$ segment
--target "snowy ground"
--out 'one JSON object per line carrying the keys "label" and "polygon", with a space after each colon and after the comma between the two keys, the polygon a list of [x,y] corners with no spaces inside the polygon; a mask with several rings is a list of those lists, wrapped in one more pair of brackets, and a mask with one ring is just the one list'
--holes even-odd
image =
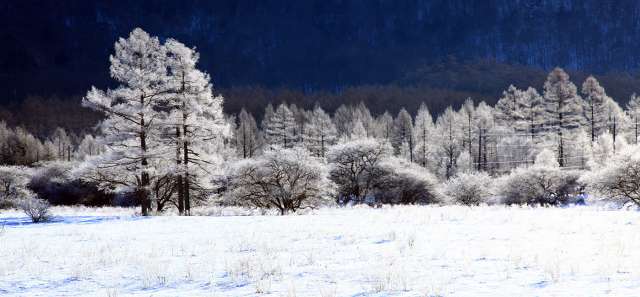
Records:
{"label": "snowy ground", "polygon": [[0,213],[0,225],[5,225],[0,235],[0,296],[252,296],[263,294],[274,296],[625,296],[638,296],[640,289],[640,211],[611,211],[587,207],[558,209],[534,208],[481,207],[475,208],[449,206],[445,207],[400,207],[380,209],[329,209],[302,216],[156,217],[148,218],[135,217],[130,209],[53,209],[58,219],[48,224],[31,225],[17,212]]}

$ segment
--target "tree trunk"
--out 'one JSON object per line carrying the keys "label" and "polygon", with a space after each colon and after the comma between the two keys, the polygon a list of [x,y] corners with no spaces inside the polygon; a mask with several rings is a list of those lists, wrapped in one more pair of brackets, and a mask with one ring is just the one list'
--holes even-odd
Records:
{"label": "tree trunk", "polygon": [[614,116],[613,119],[612,133],[613,143],[613,152],[615,155],[616,149],[616,143],[617,129],[616,116]]}
{"label": "tree trunk", "polygon": [[[144,113],[141,117],[140,124],[141,129],[140,136],[140,145],[142,153],[141,163],[142,171],[140,181],[141,182],[139,191],[141,207],[141,211],[143,216],[148,216],[150,208],[150,202],[148,190],[149,184],[150,184],[149,175],[147,171],[148,162],[146,157],[147,147],[146,141],[145,122]],[[144,106],[144,98],[142,95],[140,98],[141,106]]]}
{"label": "tree trunk", "polygon": [[591,139],[592,145],[595,140],[595,120],[594,116],[595,112],[594,111],[594,106],[592,101],[591,103]]}
{"label": "tree trunk", "polygon": [[478,150],[477,165],[477,169],[479,172],[482,168],[481,164],[482,156],[482,146],[483,148],[482,139],[482,128],[479,128],[478,145]]}
{"label": "tree trunk", "polygon": [[636,144],[638,144],[638,116],[635,117],[636,127]]}
{"label": "tree trunk", "polygon": [[[177,179],[178,204],[179,215],[184,215],[184,199],[182,175],[178,174]],[[176,145],[176,162],[178,167],[180,168],[182,163],[181,148],[181,136],[180,127],[176,126],[176,134],[177,138]]]}
{"label": "tree trunk", "polygon": [[[188,169],[189,161],[189,153],[188,146],[189,144],[187,138],[188,132],[188,128],[186,124],[187,115],[183,112],[183,138],[184,136],[183,145],[183,165],[184,167],[183,190],[185,213],[188,216],[190,216],[190,192],[189,167]],[[183,108],[185,108],[184,103],[183,104]]]}
{"label": "tree trunk", "polygon": [[558,126],[559,148],[558,162],[560,167],[564,167],[565,166],[564,159],[564,154],[563,133],[563,120],[562,103],[562,99],[559,99],[558,116],[559,122]]}

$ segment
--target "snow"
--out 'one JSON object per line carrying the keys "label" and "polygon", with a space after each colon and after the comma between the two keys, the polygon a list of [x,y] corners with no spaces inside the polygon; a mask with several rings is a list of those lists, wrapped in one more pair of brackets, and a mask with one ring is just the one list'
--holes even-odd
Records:
{"label": "snow", "polygon": [[254,296],[262,293],[271,296],[634,296],[640,291],[640,212],[593,207],[545,208],[490,206],[473,207],[451,206],[403,206],[378,209],[360,208],[323,209],[305,215],[273,216],[178,217],[174,216],[136,217],[131,209],[112,208],[98,209],[54,208],[55,222],[45,224],[30,224],[18,211],[6,211],[0,214],[0,276],[0,296]]}

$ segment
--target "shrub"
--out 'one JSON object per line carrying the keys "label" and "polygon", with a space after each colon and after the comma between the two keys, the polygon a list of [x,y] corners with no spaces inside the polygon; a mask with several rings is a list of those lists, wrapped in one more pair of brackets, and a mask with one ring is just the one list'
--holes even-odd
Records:
{"label": "shrub", "polygon": [[426,169],[418,165],[399,158],[391,157],[382,161],[376,166],[379,174],[373,182],[373,186],[372,195],[375,199],[375,203],[396,204],[424,204],[438,202],[438,197],[436,187],[437,182],[435,177]]}
{"label": "shrub", "polygon": [[16,202],[26,198],[33,194],[31,192],[27,187],[31,172],[29,168],[21,166],[0,166],[0,209],[5,208],[10,208],[15,206]]}
{"label": "shrub", "polygon": [[492,179],[487,173],[481,172],[474,172],[472,173],[461,173],[448,181],[443,186],[443,193],[453,202],[468,205],[478,205],[487,202],[492,195]]}
{"label": "shrub", "polygon": [[533,166],[528,168],[518,168],[508,175],[501,178],[499,184],[499,192],[503,202],[507,204],[529,204],[552,205],[565,204],[581,192],[582,184],[578,182],[580,175],[578,171],[563,171],[558,168],[552,168]]}
{"label": "shrub", "polygon": [[237,163],[231,170],[231,190],[228,194],[233,204],[249,205],[261,208],[277,208],[282,215],[303,208],[312,208],[323,204],[328,190],[332,188],[327,177],[326,166],[315,157],[311,157],[307,151],[301,148],[283,149],[278,148],[255,158],[242,160]]}
{"label": "shrub", "polygon": [[39,197],[48,201],[54,205],[75,205],[79,204],[87,206],[103,206],[115,204],[115,195],[99,189],[96,184],[73,177],[70,173],[73,167],[78,165],[76,163],[62,162],[48,162],[41,167],[34,170],[33,176],[27,186]]}
{"label": "shrub", "polygon": [[586,184],[589,191],[597,195],[606,197],[612,200],[620,200],[623,202],[633,202],[640,207],[640,153],[637,146],[633,146],[624,150],[600,168],[595,170],[581,178],[580,181]]}
{"label": "shrub", "polygon": [[562,171],[557,161],[554,153],[544,148],[536,157],[535,161],[533,166],[517,168],[507,175],[500,178],[499,185],[499,192],[503,202],[507,204],[526,204],[555,205],[568,203],[582,191],[583,187],[579,180],[580,176],[580,172],[576,171]]}
{"label": "shrub", "polygon": [[33,198],[29,198],[22,200],[19,204],[20,207],[24,212],[31,220],[34,223],[44,222],[50,219],[49,209],[50,205],[47,201],[41,199]]}

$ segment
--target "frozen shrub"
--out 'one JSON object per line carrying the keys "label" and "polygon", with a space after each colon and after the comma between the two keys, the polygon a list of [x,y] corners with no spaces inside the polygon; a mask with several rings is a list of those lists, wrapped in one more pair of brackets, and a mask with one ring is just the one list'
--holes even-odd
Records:
{"label": "frozen shrub", "polygon": [[24,212],[32,221],[34,223],[44,222],[50,219],[49,210],[50,205],[47,201],[40,199],[34,198],[30,197],[32,198],[27,198],[22,200],[19,204],[20,207]]}
{"label": "frozen shrub", "polygon": [[373,182],[373,188],[372,195],[375,199],[375,203],[396,204],[414,204],[418,203],[423,204],[438,202],[438,196],[436,192],[436,178],[426,169],[414,163],[411,163],[404,159],[393,157],[384,160],[377,165],[379,174]]}
{"label": "frozen shrub", "polygon": [[590,173],[586,175],[580,180],[587,185],[589,192],[613,200],[620,200],[624,202],[633,202],[640,207],[640,153],[637,146],[633,146],[624,150],[619,154],[615,156],[600,169],[596,169]]}
{"label": "frozen shrub", "polygon": [[502,178],[499,188],[504,203],[509,204],[531,204],[552,205],[565,204],[569,202],[581,191],[582,187],[578,181],[580,174],[575,171],[562,171],[558,169],[540,168],[533,167],[529,168],[519,168],[515,170],[510,174]]}
{"label": "frozen shrub", "polygon": [[462,173],[449,180],[444,184],[443,189],[444,194],[453,202],[468,205],[478,205],[487,202],[492,194],[492,180],[490,176],[483,172],[476,172],[472,173]]}
{"label": "frozen shrub", "polygon": [[579,180],[580,176],[580,172],[576,171],[563,171],[559,166],[554,154],[546,149],[540,152],[537,157],[533,166],[525,168],[518,168],[500,179],[498,189],[504,203],[509,204],[529,204],[552,205],[565,204],[569,202],[578,195],[582,191],[583,187]]}
{"label": "frozen shrub", "polygon": [[38,197],[47,200],[53,205],[75,205],[80,204],[88,206],[98,206],[111,205],[115,195],[99,189],[96,184],[89,181],[85,181],[75,177],[71,173],[72,169],[79,166],[77,162],[56,162],[47,162],[40,167],[34,169],[32,177],[28,184],[29,189],[36,193]]}
{"label": "frozen shrub", "polygon": [[552,168],[534,166],[527,168],[517,168],[508,175],[501,178],[498,186],[499,192],[503,202],[507,204],[527,204],[556,205],[568,203],[580,193],[583,187],[578,181],[580,177],[580,173],[576,171],[563,171],[558,168]]}
{"label": "frozen shrub", "polygon": [[231,169],[231,190],[229,194],[232,203],[242,205],[248,205],[266,209],[275,208],[279,210],[282,215],[303,208],[312,208],[325,203],[325,198],[332,187],[327,177],[326,166],[315,157],[311,157],[307,151],[301,148],[287,149],[278,148],[267,152],[260,156],[250,159],[239,160]]}
{"label": "frozen shrub", "polygon": [[20,200],[28,197],[32,194],[27,185],[29,181],[31,169],[21,166],[0,166],[0,208],[9,208],[15,206],[16,202]]}
{"label": "frozen shrub", "polygon": [[383,174],[379,165],[380,162],[391,155],[392,149],[389,144],[381,141],[369,138],[350,140],[334,146],[328,152],[327,157],[330,167],[329,174],[330,178],[338,187],[338,195],[337,202],[340,204],[346,204],[351,202],[360,203],[364,202],[366,198],[372,194],[373,187]]}

